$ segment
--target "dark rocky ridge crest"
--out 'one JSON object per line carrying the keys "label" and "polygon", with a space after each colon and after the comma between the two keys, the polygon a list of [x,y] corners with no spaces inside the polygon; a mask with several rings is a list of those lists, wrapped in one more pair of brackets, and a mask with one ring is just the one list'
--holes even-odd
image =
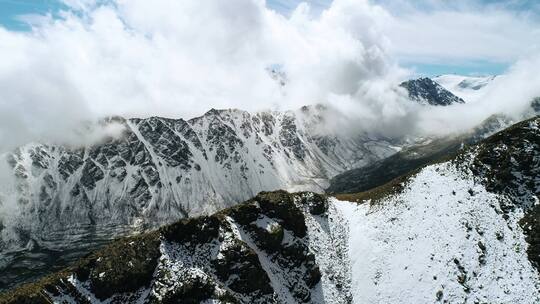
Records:
{"label": "dark rocky ridge crest", "polygon": [[[269,260],[285,268],[291,276],[289,290],[299,303],[308,303],[312,293],[321,279],[321,273],[305,241],[306,231],[304,211],[324,217],[328,207],[326,197],[311,193],[290,194],[283,191],[262,193],[250,200],[233,208],[222,211],[214,215],[184,220],[149,233],[121,239],[81,260],[68,268],[34,283],[23,286],[0,296],[0,303],[49,303],[56,299],[72,299],[80,303],[86,303],[85,296],[81,291],[81,285],[100,300],[129,302],[141,297],[152,303],[160,302],[165,303],[198,303],[205,300],[218,299],[228,303],[237,303],[247,299],[259,303],[275,302],[275,292],[266,271],[261,265],[258,256],[251,246],[255,246],[267,255]],[[163,246],[201,256],[199,262],[191,266],[203,268],[208,277],[186,276],[181,286],[167,289],[165,285],[170,284],[170,269],[158,266],[163,263]],[[204,254],[213,244],[226,242],[231,234],[231,219],[253,240],[255,245],[249,245],[238,238],[230,242],[218,257]],[[262,217],[266,217],[276,222],[271,231],[262,228],[255,223]],[[144,288],[161,291],[160,297],[142,292]],[[292,233],[292,238],[286,244],[282,244],[285,233]]]}
{"label": "dark rocky ridge crest", "polygon": [[406,81],[400,84],[400,86],[406,89],[410,99],[419,103],[435,106],[446,106],[458,103],[465,103],[465,101],[452,93],[431,79],[429,78],[420,78],[418,79]]}
{"label": "dark rocky ridge crest", "polygon": [[518,208],[524,211],[525,215],[519,222],[525,234],[528,245],[527,252],[528,256],[534,266],[540,271],[540,207],[538,203],[540,199],[540,116],[514,125],[486,139],[475,151],[476,155],[471,169],[477,175],[482,177],[481,182],[486,185],[486,190],[505,195],[512,198],[510,203],[500,205],[504,213],[503,217],[508,217],[508,213]]}

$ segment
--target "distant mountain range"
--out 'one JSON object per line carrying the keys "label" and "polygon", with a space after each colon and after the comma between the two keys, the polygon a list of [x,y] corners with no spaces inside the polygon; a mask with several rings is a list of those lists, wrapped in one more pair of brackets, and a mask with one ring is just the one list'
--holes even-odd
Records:
{"label": "distant mountain range", "polygon": [[[420,142],[412,146],[406,147],[391,156],[368,165],[350,170],[333,177],[330,182],[330,187],[325,190],[329,193],[353,193],[366,191],[391,181],[396,178],[434,161],[456,154],[467,145],[471,145],[476,143],[504,128],[511,125],[514,121],[503,115],[493,115],[474,129],[462,134],[433,139],[429,139],[424,142]],[[540,114],[540,110],[535,113]]]}
{"label": "distant mountain range", "polygon": [[428,78],[424,77],[403,82],[400,86],[406,89],[411,99],[422,104],[437,105],[450,105],[456,103],[477,102],[487,92],[495,80],[504,76],[465,76],[449,74],[445,75],[440,75],[433,78]]}

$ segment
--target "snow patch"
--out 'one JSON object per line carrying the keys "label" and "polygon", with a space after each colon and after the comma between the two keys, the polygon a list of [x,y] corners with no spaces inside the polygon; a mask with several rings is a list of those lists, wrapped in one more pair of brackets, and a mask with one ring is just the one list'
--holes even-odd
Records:
{"label": "snow patch", "polygon": [[507,220],[503,219],[499,204],[504,197],[487,192],[483,186],[475,183],[472,176],[459,170],[449,163],[424,168],[410,180],[403,193],[386,199],[372,206],[367,203],[361,204],[332,200],[335,205],[345,218],[349,228],[348,241],[352,275],[352,292],[355,303],[398,303],[406,299],[410,303],[427,303],[446,300],[450,303],[478,302],[485,303],[536,303],[540,301],[538,275],[526,255],[527,244],[517,221],[524,215],[519,211],[513,212]]}

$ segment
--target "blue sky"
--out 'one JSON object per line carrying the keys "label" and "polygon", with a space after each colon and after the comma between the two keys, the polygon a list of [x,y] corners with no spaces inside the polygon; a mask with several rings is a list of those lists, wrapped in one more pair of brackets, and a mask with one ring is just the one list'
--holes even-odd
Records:
{"label": "blue sky", "polygon": [[20,15],[37,14],[46,14],[50,13],[53,14],[58,10],[64,7],[60,1],[52,0],[0,0],[0,24],[8,29],[22,31],[31,29],[28,25],[20,20]]}
{"label": "blue sky", "polygon": [[[526,15],[535,19],[540,19],[540,1],[532,0],[457,0],[453,1],[433,0],[410,1],[402,0],[373,0],[372,2],[378,3],[390,12],[398,15],[403,12],[405,7],[410,10],[427,11],[433,10],[443,7],[461,10],[464,6],[480,11],[489,8],[495,8],[512,13]],[[420,56],[405,56],[407,59],[397,56],[399,64],[414,71],[420,76],[432,76],[449,73],[476,75],[497,74],[504,73],[516,58],[500,59],[495,60],[491,59],[465,58],[460,60],[447,60],[443,58],[436,61],[430,60],[425,60]],[[0,0],[0,25],[12,31],[29,31],[31,27],[22,20],[24,15],[47,14],[55,15],[61,9],[65,7],[60,0]],[[273,9],[287,16],[302,1],[296,0],[268,0],[268,5]],[[330,4],[331,0],[307,0],[314,13],[318,13]]]}
{"label": "blue sky", "polygon": [[434,76],[446,74],[468,75],[473,76],[498,75],[505,73],[509,67],[511,63],[483,61],[460,62],[452,64],[436,63],[426,63],[417,61],[409,62],[404,61],[399,64],[404,67],[412,70],[419,76]]}

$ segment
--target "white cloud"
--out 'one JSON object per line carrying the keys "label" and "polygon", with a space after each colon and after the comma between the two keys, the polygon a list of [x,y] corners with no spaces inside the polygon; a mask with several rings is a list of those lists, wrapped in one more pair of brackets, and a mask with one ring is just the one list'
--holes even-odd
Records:
{"label": "white cloud", "polygon": [[[439,117],[418,109],[394,86],[408,74],[397,65],[391,54],[439,58],[472,56],[496,60],[517,55],[520,46],[525,49],[532,45],[523,43],[528,36],[515,30],[535,32],[526,19],[521,23],[502,13],[484,17],[479,13],[470,15],[446,11],[400,15],[365,0],[335,0],[328,9],[318,14],[311,13],[308,4],[300,4],[288,18],[268,8],[263,0],[200,1],[196,0],[173,1],[119,0],[102,3],[88,0],[66,1],[76,11],[63,11],[60,19],[39,19],[30,33],[13,32],[0,28],[0,150],[35,140],[64,140],[80,137],[77,127],[82,121],[115,114],[127,116],[147,116],[154,115],[189,118],[201,114],[211,108],[239,108],[249,110],[297,108],[306,104],[329,102],[353,118],[355,129],[399,135],[433,123],[452,121],[454,108],[439,111],[450,114]],[[287,73],[288,83],[284,90],[268,75],[267,67],[278,65]],[[504,42],[500,37],[486,35],[496,30],[508,36],[509,48],[497,50],[497,46]]]}
{"label": "white cloud", "polygon": [[[386,11],[387,17],[380,21],[381,29],[391,42],[392,52],[403,62],[430,63],[450,65],[470,64],[477,61],[509,64],[540,51],[540,3],[527,0],[451,0],[371,0],[370,3],[378,5]],[[296,0],[285,1],[279,0],[270,0],[271,6],[282,10],[285,14],[302,1]],[[332,0],[308,0],[307,2],[318,8],[317,13],[330,5]]]}
{"label": "white cloud", "polygon": [[468,130],[494,114],[503,113],[517,121],[523,118],[523,114],[530,110],[532,99],[540,96],[540,74],[537,72],[540,67],[540,55],[537,54],[526,59],[519,61],[510,68],[507,74],[497,77],[483,96],[476,102],[468,104],[436,108],[426,111],[419,112],[419,118],[417,127],[419,131],[429,134],[448,134],[454,132],[460,132]]}
{"label": "white cloud", "polygon": [[392,16],[385,25],[384,32],[392,42],[392,52],[403,61],[412,61],[425,63],[460,64],[473,61],[487,61],[511,64],[516,61],[536,53],[540,51],[540,18],[531,10],[516,10],[510,1],[492,4],[476,1],[443,1],[433,0],[429,1],[408,2],[404,1],[379,1],[390,11]]}
{"label": "white cloud", "polygon": [[[339,0],[319,16],[313,18],[307,5],[301,5],[287,18],[266,7],[264,1],[256,0],[209,1],[121,0],[99,5],[87,0],[65,2],[75,7],[76,12],[64,11],[61,19],[50,19],[35,26],[31,33],[11,32],[0,28],[0,110],[1,114],[0,141],[4,146],[12,146],[30,140],[49,140],[58,134],[64,133],[82,120],[114,114],[133,116],[157,115],[188,118],[203,113],[211,107],[220,108],[235,107],[250,110],[270,108],[295,108],[305,104],[326,101],[331,94],[354,95],[365,81],[396,78],[401,72],[386,52],[387,42],[378,31],[379,21],[387,15],[381,8],[370,5],[367,1]],[[275,63],[283,67],[289,80],[284,95],[275,81],[270,78],[266,69]]]}

